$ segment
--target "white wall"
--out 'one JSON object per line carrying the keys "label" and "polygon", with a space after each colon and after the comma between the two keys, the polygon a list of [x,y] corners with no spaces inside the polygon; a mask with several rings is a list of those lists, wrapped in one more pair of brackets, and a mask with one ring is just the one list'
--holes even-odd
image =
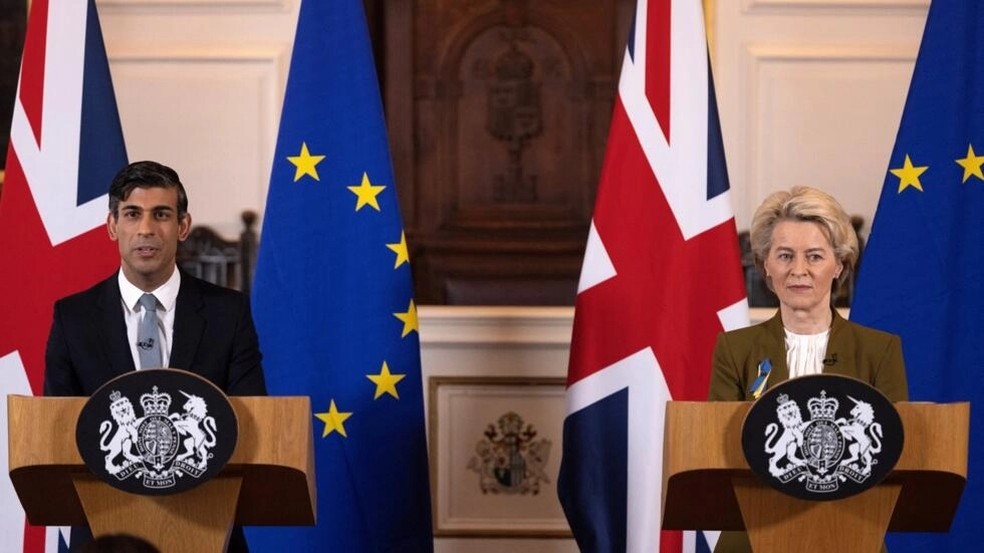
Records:
{"label": "white wall", "polygon": [[712,59],[738,225],[741,230],[747,228],[755,208],[769,192],[801,184],[823,188],[838,198],[849,213],[864,215],[869,229],[887,169],[930,0],[711,0]]}
{"label": "white wall", "polygon": [[239,214],[244,209],[263,211],[299,4],[296,0],[103,0],[97,2],[130,160],[155,159],[176,168],[188,189],[193,222],[208,225],[231,238],[240,232]]}

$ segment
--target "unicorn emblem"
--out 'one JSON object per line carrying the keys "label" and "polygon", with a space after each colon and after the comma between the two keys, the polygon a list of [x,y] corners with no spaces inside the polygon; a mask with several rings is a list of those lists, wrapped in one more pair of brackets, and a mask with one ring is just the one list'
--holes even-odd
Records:
{"label": "unicorn emblem", "polygon": [[208,450],[216,445],[216,425],[214,417],[207,415],[207,406],[203,398],[180,391],[187,401],[183,405],[183,413],[171,413],[170,417],[178,434],[185,437],[182,442],[184,449],[176,458],[176,462],[191,466],[200,470],[206,469],[208,460],[213,456]]}
{"label": "unicorn emblem", "polygon": [[881,439],[883,435],[881,424],[874,422],[874,409],[869,403],[847,396],[855,405],[850,412],[852,418],[848,420],[843,418],[838,419],[837,423],[845,439],[849,442],[853,442],[848,447],[849,456],[840,462],[840,466],[849,466],[858,470],[865,475],[870,474],[871,466],[878,462],[872,456],[881,452],[882,446]]}

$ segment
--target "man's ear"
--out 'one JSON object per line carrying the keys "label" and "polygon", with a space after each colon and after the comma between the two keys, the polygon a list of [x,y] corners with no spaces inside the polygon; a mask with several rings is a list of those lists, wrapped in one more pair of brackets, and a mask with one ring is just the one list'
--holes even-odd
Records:
{"label": "man's ear", "polygon": [[118,240],[117,228],[117,219],[112,212],[109,212],[107,216],[107,222],[106,220],[107,230],[108,234],[111,240],[116,241]]}
{"label": "man's ear", "polygon": [[184,241],[188,237],[191,228],[192,220],[190,213],[185,213],[183,218],[179,221],[178,238],[179,241]]}

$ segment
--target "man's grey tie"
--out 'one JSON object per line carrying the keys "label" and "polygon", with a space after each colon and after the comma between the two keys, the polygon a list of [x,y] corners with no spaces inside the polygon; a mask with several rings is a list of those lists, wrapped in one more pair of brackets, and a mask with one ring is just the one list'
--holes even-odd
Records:
{"label": "man's grey tie", "polygon": [[151,294],[143,294],[139,300],[143,313],[142,318],[138,327],[137,344],[141,366],[142,369],[157,368],[162,368],[162,355],[159,334],[157,311],[157,298]]}

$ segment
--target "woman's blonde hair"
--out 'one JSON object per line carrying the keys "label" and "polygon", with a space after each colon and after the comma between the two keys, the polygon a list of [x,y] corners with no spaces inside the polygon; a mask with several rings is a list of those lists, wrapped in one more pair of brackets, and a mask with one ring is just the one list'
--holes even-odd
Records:
{"label": "woman's blonde hair", "polygon": [[[764,263],[771,247],[774,228],[781,221],[796,221],[813,222],[818,224],[832,246],[836,259],[841,263],[843,268],[834,285],[835,291],[846,281],[855,268],[859,254],[857,235],[849,217],[837,200],[821,190],[804,186],[797,186],[788,191],[778,191],[768,196],[755,212],[750,229],[750,244],[756,265],[764,275]],[[771,291],[773,285],[767,277],[766,282]]]}

